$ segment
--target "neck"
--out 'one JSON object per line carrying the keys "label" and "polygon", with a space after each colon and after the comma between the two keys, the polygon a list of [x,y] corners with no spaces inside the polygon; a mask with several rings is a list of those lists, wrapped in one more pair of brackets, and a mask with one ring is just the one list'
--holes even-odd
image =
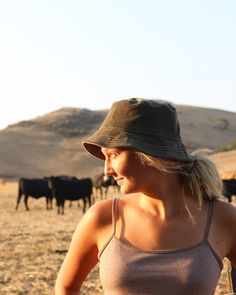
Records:
{"label": "neck", "polygon": [[150,186],[148,186],[148,190],[144,191],[139,195],[140,199],[140,206],[147,212],[156,216],[159,215],[160,220],[164,220],[182,215],[189,215],[188,208],[191,210],[191,208],[195,202],[192,197],[185,193],[180,178],[176,175],[163,176],[165,177],[160,178],[156,181]]}
{"label": "neck", "polygon": [[140,198],[140,206],[151,215],[159,215],[160,220],[164,220],[182,215],[187,215],[188,212],[187,207],[187,202],[184,201],[184,197],[180,199],[178,197],[176,201],[169,200],[167,201],[160,199],[149,197],[145,195],[141,195]]}

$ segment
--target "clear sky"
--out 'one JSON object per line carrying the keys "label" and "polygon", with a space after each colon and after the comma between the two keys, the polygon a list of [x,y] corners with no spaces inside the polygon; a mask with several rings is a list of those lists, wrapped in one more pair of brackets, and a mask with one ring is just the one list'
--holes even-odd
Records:
{"label": "clear sky", "polygon": [[200,106],[227,110],[236,112],[236,0],[230,0],[112,0],[0,0],[0,128],[4,128],[9,124],[28,119],[65,107],[74,107],[94,109],[109,108],[113,101],[121,98],[138,97],[164,99],[180,104]]}

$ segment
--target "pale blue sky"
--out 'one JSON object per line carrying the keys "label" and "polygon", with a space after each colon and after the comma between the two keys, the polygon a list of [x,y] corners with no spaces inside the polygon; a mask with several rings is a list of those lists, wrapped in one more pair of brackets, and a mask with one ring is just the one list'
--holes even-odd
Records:
{"label": "pale blue sky", "polygon": [[0,0],[0,96],[1,102],[0,129],[18,121],[28,119],[65,107],[74,107],[94,109],[109,108],[113,101],[121,98],[136,97],[165,99],[176,103],[222,109],[236,112],[236,0],[193,1],[189,0],[45,0]]}

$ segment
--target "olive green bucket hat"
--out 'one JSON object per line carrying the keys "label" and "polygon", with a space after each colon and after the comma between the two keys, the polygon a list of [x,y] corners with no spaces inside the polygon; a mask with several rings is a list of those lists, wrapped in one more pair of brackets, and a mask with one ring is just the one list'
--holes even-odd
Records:
{"label": "olive green bucket hat", "polygon": [[125,100],[121,100],[114,103],[104,121],[96,133],[95,133],[82,143],[85,148],[89,153],[98,158],[104,160],[104,156],[101,150],[102,147],[107,148],[127,147],[157,158],[163,158],[189,162],[195,161],[195,157],[188,154],[184,145],[181,140],[179,123],[177,117],[176,109],[169,102],[161,100],[152,100],[137,98],[132,98]]}

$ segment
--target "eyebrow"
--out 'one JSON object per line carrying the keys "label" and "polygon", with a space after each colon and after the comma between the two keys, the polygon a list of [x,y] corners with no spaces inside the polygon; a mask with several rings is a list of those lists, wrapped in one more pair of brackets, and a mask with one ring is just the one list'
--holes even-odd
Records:
{"label": "eyebrow", "polygon": [[102,147],[101,150],[102,153],[104,153],[102,154],[116,151],[121,151],[126,149],[121,147],[113,148],[106,148]]}

